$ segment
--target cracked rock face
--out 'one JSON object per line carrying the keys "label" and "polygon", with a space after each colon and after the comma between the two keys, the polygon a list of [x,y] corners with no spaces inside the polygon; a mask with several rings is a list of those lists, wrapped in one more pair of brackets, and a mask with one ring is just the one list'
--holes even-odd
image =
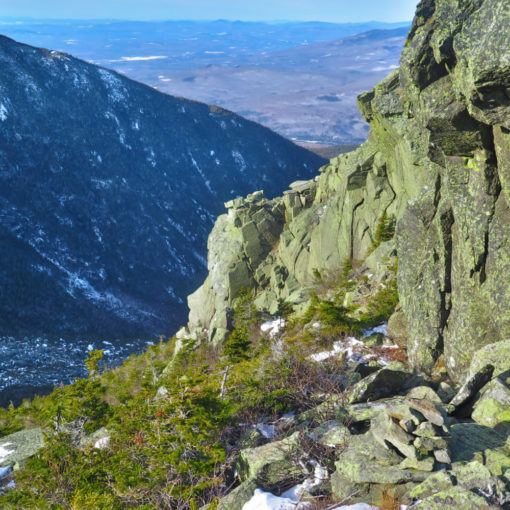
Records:
{"label": "cracked rock face", "polygon": [[500,90],[502,81],[508,84],[510,50],[505,41],[508,36],[504,27],[510,19],[510,9],[505,1],[467,1],[457,9],[451,9],[448,1],[422,2],[422,17],[418,16],[401,59],[401,69],[395,89],[377,90],[375,95],[383,105],[398,96],[406,113],[398,120],[388,115],[372,101],[372,116],[379,129],[387,130],[404,139],[397,143],[413,162],[413,166],[405,166],[404,170],[434,183],[409,196],[410,201],[398,211],[399,290],[408,325],[410,354],[413,363],[418,369],[429,370],[443,352],[446,365],[453,376],[458,377],[467,366],[475,350],[486,344],[505,339],[510,331],[510,316],[504,303],[509,298],[508,273],[510,268],[508,195],[504,190],[508,163],[508,138],[506,125],[510,119],[509,100]]}
{"label": "cracked rock face", "polygon": [[[454,9],[447,0],[425,1],[421,3],[401,59],[401,67],[372,91],[360,96],[359,107],[372,128],[368,144],[375,153],[374,160],[385,166],[386,179],[396,195],[386,211],[397,219],[398,281],[402,307],[406,317],[409,356],[414,367],[429,373],[442,354],[451,376],[459,378],[468,365],[474,352],[485,345],[506,339],[510,332],[510,314],[506,305],[510,296],[509,274],[510,266],[510,224],[509,195],[507,187],[510,163],[509,106],[510,47],[507,43],[510,8],[506,1],[471,0]],[[364,231],[356,230],[355,238],[361,239]],[[362,249],[357,251],[359,258],[365,256]]]}
{"label": "cracked rock face", "polygon": [[[286,193],[282,200],[285,211],[279,241],[273,243],[270,253],[258,251],[255,264],[236,274],[232,265],[227,272],[234,280],[257,285],[262,291],[256,303],[269,311],[278,298],[297,303],[317,274],[333,274],[349,259],[365,260],[371,251],[379,222],[384,214],[396,222],[395,242],[398,259],[398,284],[409,357],[413,369],[430,374],[443,361],[452,379],[460,380],[475,352],[489,344],[496,344],[510,337],[510,95],[510,47],[507,28],[510,23],[510,6],[505,0],[469,0],[454,8],[449,0],[422,0],[401,59],[401,67],[359,99],[359,108],[371,127],[369,141],[355,152],[335,158],[306,189],[306,196],[301,194],[299,186]],[[248,241],[242,239],[239,251],[232,260],[246,252]],[[231,292],[226,291],[223,308],[229,306]],[[206,300],[199,303],[205,308],[218,310]],[[510,363],[507,352],[502,365]]]}

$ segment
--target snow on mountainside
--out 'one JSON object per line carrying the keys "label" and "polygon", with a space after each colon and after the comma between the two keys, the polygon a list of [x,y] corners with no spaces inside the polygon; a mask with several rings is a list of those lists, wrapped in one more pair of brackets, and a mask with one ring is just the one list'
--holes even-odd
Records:
{"label": "snow on mountainside", "polygon": [[280,193],[292,179],[312,177],[323,160],[256,124],[220,108],[162,94],[142,84],[58,52],[34,48],[0,36],[0,268],[0,335],[49,335],[123,337],[173,332],[186,314],[185,296],[193,291],[206,274],[206,239],[217,214],[223,212],[223,201],[263,188],[269,196]]}

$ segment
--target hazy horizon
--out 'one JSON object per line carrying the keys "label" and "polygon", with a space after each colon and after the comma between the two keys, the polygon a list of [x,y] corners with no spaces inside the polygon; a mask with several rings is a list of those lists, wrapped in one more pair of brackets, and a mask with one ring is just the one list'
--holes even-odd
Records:
{"label": "hazy horizon", "polygon": [[378,19],[366,19],[359,21],[329,21],[317,19],[302,20],[298,19],[249,19],[251,20],[224,17],[199,19],[185,18],[140,19],[134,18],[75,18],[67,17],[63,18],[49,17],[9,16],[0,16],[0,25],[6,25],[21,24],[25,22],[35,23],[36,22],[67,22],[88,21],[98,23],[134,22],[145,23],[186,22],[198,22],[202,23],[227,22],[278,24],[299,23],[322,23],[354,25],[373,23],[378,23],[390,25],[403,25],[412,23],[412,18],[393,21],[386,21]]}
{"label": "hazy horizon", "polygon": [[408,21],[412,19],[418,0],[359,0],[355,4],[349,0],[319,0],[312,2],[304,0],[260,0],[256,3],[246,0],[220,0],[213,2],[205,0],[146,0],[143,4],[138,0],[90,0],[85,4],[70,3],[66,0],[48,0],[43,3],[38,0],[19,0],[16,4],[2,5],[2,15],[0,19],[65,20],[146,21],[213,21],[217,20],[267,22],[292,22],[301,21],[343,23],[358,23],[372,21],[391,23]]}

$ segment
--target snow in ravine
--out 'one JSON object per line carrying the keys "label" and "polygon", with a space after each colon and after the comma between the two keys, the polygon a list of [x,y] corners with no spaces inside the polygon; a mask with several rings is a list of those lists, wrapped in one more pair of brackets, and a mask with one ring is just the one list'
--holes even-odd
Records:
{"label": "snow in ravine", "polygon": [[108,88],[109,98],[114,102],[120,102],[125,100],[127,92],[120,79],[113,73],[104,69],[98,69],[101,78]]}
{"label": "snow in ravine", "polygon": [[190,156],[193,167],[195,168],[202,178],[207,188],[211,194],[216,195],[216,193],[212,188],[210,182],[207,178],[205,174],[196,161],[190,152],[189,151],[189,156]]}
{"label": "snow in ravine", "polygon": [[4,104],[1,104],[0,102],[0,121],[4,122],[8,117],[8,113],[7,109]]}
{"label": "snow in ravine", "polygon": [[233,152],[232,150],[232,155],[238,167],[240,172],[244,172],[247,168],[247,166],[244,158],[240,152],[235,150]]}

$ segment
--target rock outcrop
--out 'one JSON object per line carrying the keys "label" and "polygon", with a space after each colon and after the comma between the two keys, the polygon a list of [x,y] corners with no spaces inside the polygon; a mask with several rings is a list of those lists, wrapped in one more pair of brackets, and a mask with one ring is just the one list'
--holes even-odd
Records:
{"label": "rock outcrop", "polygon": [[268,201],[258,198],[228,204],[229,214],[220,218],[210,238],[210,275],[205,285],[190,298],[191,328],[206,327],[211,335],[228,330],[227,311],[241,286],[259,288],[258,305],[275,314],[279,298],[296,304],[303,301],[316,278],[337,273],[347,259],[364,260],[379,243],[378,228],[388,220],[396,222],[395,244],[386,243],[367,259],[381,270],[394,245],[398,256],[398,284],[401,308],[399,321],[404,323],[411,366],[422,373],[431,373],[438,364],[445,364],[453,379],[461,379],[474,354],[480,348],[503,341],[510,336],[510,315],[507,304],[510,299],[510,133],[510,48],[507,28],[510,22],[510,7],[505,0],[470,0],[454,8],[448,0],[422,0],[401,58],[401,67],[359,99],[359,108],[371,126],[370,138],[358,151],[332,160],[314,181],[295,183],[283,197]]}
{"label": "rock outcrop", "polygon": [[[502,0],[471,0],[453,5],[449,0],[422,0],[401,58],[401,67],[359,99],[359,108],[371,126],[370,139],[355,152],[333,159],[314,180],[293,183],[283,197],[268,200],[260,193],[226,204],[229,213],[219,218],[209,240],[209,278],[189,300],[191,311],[187,334],[198,331],[217,342],[229,336],[231,308],[243,287],[256,288],[256,308],[276,316],[285,300],[298,311],[306,306],[318,285],[334,287],[346,263],[361,267],[360,275],[383,287],[396,264],[400,302],[384,333],[407,350],[410,371],[397,363],[363,375],[335,404],[334,398],[293,419],[294,426],[276,442],[240,451],[241,484],[233,496],[240,507],[262,489],[286,502],[288,486],[299,482],[304,495],[311,480],[305,453],[313,451],[314,445],[300,443],[302,436],[318,444],[314,427],[327,425],[318,418],[327,406],[342,430],[341,441],[326,446],[335,448],[321,494],[331,494],[334,500],[380,504],[389,498],[418,508],[507,508],[510,503],[509,489],[510,317],[508,306],[510,295],[510,50],[509,44],[510,4]],[[344,306],[349,306],[360,285],[345,294]],[[290,442],[294,446],[290,455],[282,446]],[[274,463],[270,452],[279,453]]]}
{"label": "rock outcrop", "polygon": [[[294,503],[297,508],[305,508],[306,503],[299,507],[299,502],[313,496],[310,466],[317,457],[324,465],[319,494],[329,494],[334,501],[380,505],[392,500],[413,509],[445,508],[506,509],[510,503],[510,480],[507,473],[510,463],[507,422],[502,428],[502,422],[478,423],[468,418],[459,419],[451,414],[456,412],[455,406],[443,402],[431,386],[415,386],[405,394],[366,403],[346,404],[346,396],[329,401],[328,414],[340,417],[313,428],[312,423],[324,416],[324,409],[316,408],[294,418],[287,427],[279,430],[282,436],[275,441],[240,451],[238,466],[241,485],[220,502],[219,508],[231,508],[234,501],[240,509],[248,500],[253,501],[261,490],[270,495],[295,493],[302,494]],[[508,387],[496,379],[483,387],[472,416],[476,421],[477,407],[494,398],[507,407]],[[352,387],[355,392],[366,385],[367,376]],[[465,393],[461,386],[454,397],[462,397]]]}

